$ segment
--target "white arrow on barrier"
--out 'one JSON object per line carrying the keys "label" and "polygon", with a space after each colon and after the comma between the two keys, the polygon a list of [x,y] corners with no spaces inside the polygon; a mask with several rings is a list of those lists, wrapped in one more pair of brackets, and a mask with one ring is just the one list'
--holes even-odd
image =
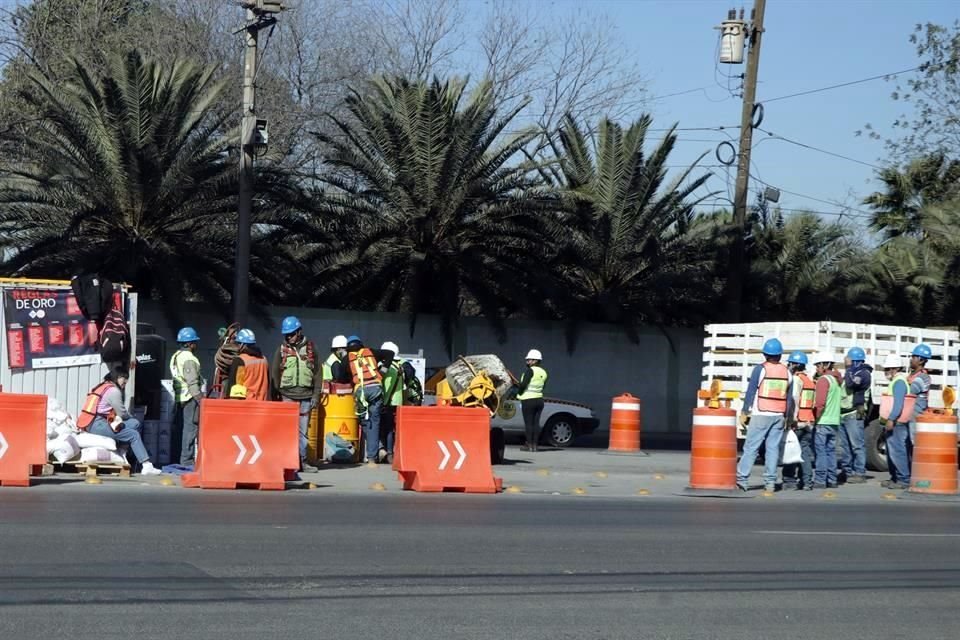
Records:
{"label": "white arrow on barrier", "polygon": [[[460,470],[467,457],[467,453],[459,442],[453,439],[452,443],[459,455],[459,459],[454,466],[454,470]],[[438,469],[442,471],[445,469],[451,457],[451,453],[443,441],[437,441],[437,443],[443,454],[443,458],[440,463]]]}
{"label": "white arrow on barrier", "polygon": [[255,452],[247,464],[254,464],[261,455],[262,454],[262,450],[255,436],[251,435],[250,438],[255,450]]}
{"label": "white arrow on barrier", "polygon": [[459,470],[462,466],[467,457],[467,454],[458,441],[454,440],[453,443],[460,455],[460,459],[458,461],[455,465],[454,469]]}
{"label": "white arrow on barrier", "polygon": [[0,432],[0,459],[2,459],[9,447],[9,446],[2,432]]}
{"label": "white arrow on barrier", "polygon": [[[247,462],[247,464],[255,464],[256,462],[262,454],[262,449],[255,435],[250,435],[249,438],[253,448],[254,453]],[[238,435],[233,435],[232,438],[238,448],[239,452],[235,462],[236,466],[242,464],[245,456],[248,450],[244,445],[241,439]]]}
{"label": "white arrow on barrier", "polygon": [[444,470],[450,458],[450,452],[442,441],[436,441],[441,450],[444,456],[439,466],[439,470]]}

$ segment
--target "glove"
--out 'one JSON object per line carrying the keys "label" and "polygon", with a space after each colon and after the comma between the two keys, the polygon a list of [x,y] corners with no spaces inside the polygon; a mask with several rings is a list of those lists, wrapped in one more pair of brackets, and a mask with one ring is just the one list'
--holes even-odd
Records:
{"label": "glove", "polygon": [[311,412],[318,407],[318,398],[315,397],[311,399],[309,406],[309,411]]}
{"label": "glove", "polygon": [[887,420],[885,425],[885,429],[888,433],[893,431],[894,429],[894,422],[891,420]]}
{"label": "glove", "polygon": [[856,408],[856,415],[858,420],[865,420],[867,413],[866,408],[861,405]]}
{"label": "glove", "polygon": [[748,427],[749,425],[750,419],[750,415],[745,413],[743,413],[740,418],[740,422],[743,427]]}

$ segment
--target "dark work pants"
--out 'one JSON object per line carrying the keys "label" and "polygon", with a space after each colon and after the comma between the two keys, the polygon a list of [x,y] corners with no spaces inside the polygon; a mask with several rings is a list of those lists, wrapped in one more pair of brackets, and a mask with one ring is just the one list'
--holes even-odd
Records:
{"label": "dark work pants", "polygon": [[177,429],[181,434],[180,466],[191,466],[195,464],[199,417],[199,405],[196,400],[191,399],[177,406]]}
{"label": "dark work pants", "polygon": [[521,401],[521,407],[525,428],[525,433],[528,444],[535,445],[538,443],[540,434],[540,419],[544,406],[543,398],[536,398]]}

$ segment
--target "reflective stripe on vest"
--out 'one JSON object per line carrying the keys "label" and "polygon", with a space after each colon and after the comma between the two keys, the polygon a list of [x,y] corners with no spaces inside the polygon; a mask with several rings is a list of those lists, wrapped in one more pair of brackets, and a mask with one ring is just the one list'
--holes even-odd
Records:
{"label": "reflective stripe on vest", "polygon": [[517,399],[522,400],[542,398],[548,376],[547,372],[541,366],[535,365],[530,367],[533,375],[524,392],[518,395]]}
{"label": "reflective stripe on vest", "polygon": [[382,377],[377,367],[376,360],[371,350],[367,348],[364,348],[358,352],[350,352],[349,357],[349,362],[354,385],[358,387],[382,383]]}
{"label": "reflective stripe on vest", "polygon": [[193,397],[183,375],[183,366],[188,362],[194,362],[199,373],[200,364],[193,352],[188,349],[180,349],[172,357],[170,363],[170,370],[173,381],[174,393],[176,401],[181,403],[186,402]]}
{"label": "reflective stripe on vest", "polygon": [[841,391],[840,386],[835,377],[829,373],[824,375],[827,379],[829,388],[823,412],[817,422],[818,425],[833,426],[838,426],[840,423],[840,411]]}
{"label": "reflective stripe on vest", "polygon": [[268,401],[268,364],[266,359],[262,357],[257,357],[247,354],[239,354],[244,364],[242,369],[238,370],[236,384],[243,386],[246,390],[246,400]]}
{"label": "reflective stripe on vest", "polygon": [[757,410],[761,412],[786,414],[789,376],[788,370],[785,365],[778,363],[763,362],[764,377],[761,381],[757,393]]}
{"label": "reflective stripe on vest", "polygon": [[281,369],[280,389],[301,388],[313,388],[314,374],[310,366],[307,350],[307,346],[305,342],[300,348],[293,348],[286,345],[281,345],[281,354],[283,358]]}
{"label": "reflective stripe on vest", "polygon": [[806,373],[800,372],[796,374],[802,385],[798,406],[798,411],[797,418],[799,422],[805,422],[812,423],[815,419],[814,409],[815,403],[815,383]]}
{"label": "reflective stripe on vest", "polygon": [[92,390],[88,395],[82,407],[77,419],[77,427],[82,430],[86,430],[100,414],[97,410],[99,404],[108,389],[113,386],[113,382],[103,382]]}

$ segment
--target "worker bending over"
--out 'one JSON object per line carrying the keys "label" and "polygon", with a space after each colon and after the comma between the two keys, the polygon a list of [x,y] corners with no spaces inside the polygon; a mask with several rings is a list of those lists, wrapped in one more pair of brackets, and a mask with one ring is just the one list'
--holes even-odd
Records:
{"label": "worker bending over", "polygon": [[380,423],[383,400],[382,375],[379,370],[377,360],[372,351],[364,345],[360,338],[354,335],[349,337],[347,346],[349,367],[353,381],[356,412],[359,417],[365,440],[365,463],[378,463],[380,445]]}

